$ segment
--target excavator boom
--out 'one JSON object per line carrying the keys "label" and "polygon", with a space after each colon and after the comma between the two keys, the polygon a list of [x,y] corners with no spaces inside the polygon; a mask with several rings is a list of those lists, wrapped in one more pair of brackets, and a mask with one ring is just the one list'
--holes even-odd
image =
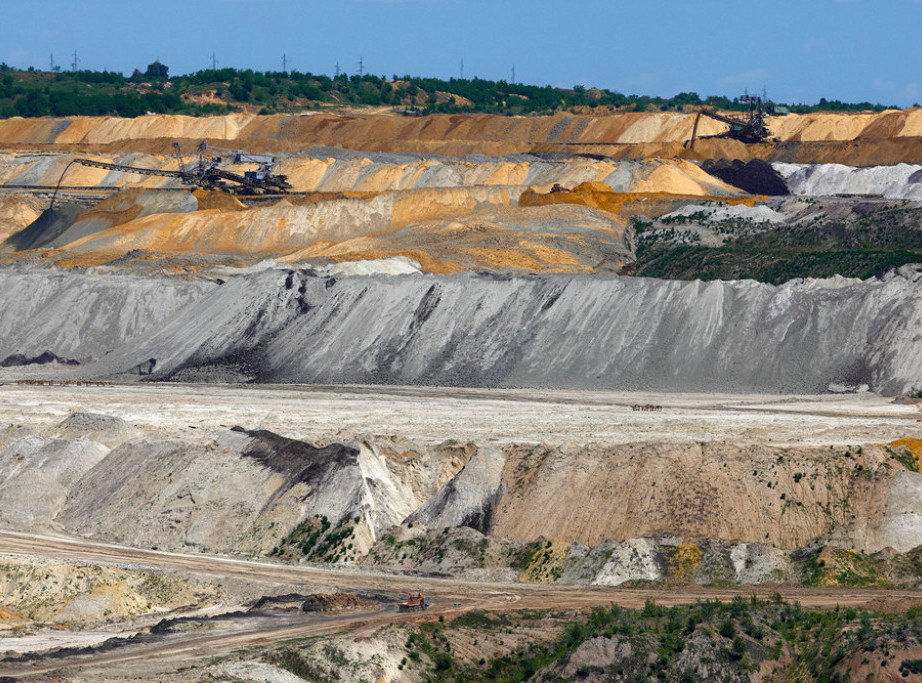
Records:
{"label": "excavator boom", "polygon": [[284,194],[293,188],[285,175],[272,173],[277,160],[272,156],[234,152],[234,163],[256,164],[259,170],[238,173],[220,168],[221,158],[215,157],[209,159],[206,154],[206,146],[204,142],[199,145],[198,165],[189,167],[185,165],[179,143],[174,143],[179,170],[150,169],[83,158],[75,158],[68,163],[58,181],[51,203],[52,208],[58,191],[68,169],[74,164],[115,171],[142,175],[179,178],[184,184],[195,185],[207,189],[216,189],[236,194]]}
{"label": "excavator boom", "polygon": [[[765,125],[765,111],[762,105],[762,99],[756,96],[747,95],[743,96],[742,100],[752,103],[747,117],[736,117],[724,115],[708,108],[703,108],[698,111],[694,124],[691,138],[683,145],[687,148],[694,148],[695,139],[720,138],[729,138],[748,144],[764,143],[777,141]],[[697,136],[698,125],[702,115],[730,126],[727,131],[715,135]]]}

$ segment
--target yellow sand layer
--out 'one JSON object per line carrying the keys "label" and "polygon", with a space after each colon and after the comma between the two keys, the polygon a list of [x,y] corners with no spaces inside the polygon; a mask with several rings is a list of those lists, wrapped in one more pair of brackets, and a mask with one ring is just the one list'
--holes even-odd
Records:
{"label": "yellow sand layer", "polygon": [[[210,117],[151,115],[128,120],[115,117],[75,117],[62,127],[56,118],[0,120],[0,145],[45,145],[98,147],[120,143],[135,151],[168,152],[172,140],[230,142],[238,145],[268,147],[281,151],[297,151],[310,144],[382,150],[387,147],[410,153],[431,149],[435,141],[445,148],[452,143],[481,142],[485,153],[502,153],[499,149],[520,150],[523,144],[594,142],[629,144],[684,142],[689,138],[696,114],[692,111],[685,113],[665,112],[617,113],[600,116],[563,114],[533,117],[513,117],[484,114],[453,114],[413,118],[382,114],[309,114],[258,116],[238,114]],[[876,139],[919,136],[922,129],[922,109],[856,113],[821,112],[772,117],[768,120],[769,129],[784,141],[848,141],[861,138]],[[701,119],[698,134],[713,135],[727,128],[716,120]]]}
{"label": "yellow sand layer", "polygon": [[910,438],[909,437],[896,440],[888,445],[895,447],[903,447],[909,450],[915,461],[917,468],[922,472],[922,438]]}

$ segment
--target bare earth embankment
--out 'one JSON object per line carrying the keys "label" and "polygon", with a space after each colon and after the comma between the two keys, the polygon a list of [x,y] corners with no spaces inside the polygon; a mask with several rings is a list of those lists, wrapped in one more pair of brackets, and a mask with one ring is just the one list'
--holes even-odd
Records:
{"label": "bare earth embankment", "polygon": [[[400,680],[509,678],[789,680],[867,678],[901,680],[922,671],[918,589],[922,586],[922,359],[922,190],[922,110],[772,117],[767,125],[780,142],[752,145],[712,138],[685,149],[696,116],[689,114],[402,117],[390,114],[0,120],[0,511],[0,674],[43,680]],[[240,197],[181,185],[179,178],[70,164],[75,159],[174,172],[173,141],[193,150],[200,142],[277,155],[295,191],[284,197]],[[431,598],[429,613],[397,611],[411,591]],[[722,124],[706,118],[697,134],[720,134]]]}

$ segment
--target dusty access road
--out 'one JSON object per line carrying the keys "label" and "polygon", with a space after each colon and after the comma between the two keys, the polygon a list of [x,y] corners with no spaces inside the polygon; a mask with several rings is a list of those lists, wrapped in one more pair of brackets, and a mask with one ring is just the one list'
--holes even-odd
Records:
{"label": "dusty access road", "polygon": [[[476,609],[497,610],[528,608],[573,608],[614,603],[631,608],[642,607],[649,598],[664,606],[708,599],[724,600],[755,594],[765,599],[776,592],[787,600],[799,600],[805,607],[866,606],[882,601],[899,601],[908,606],[920,600],[914,591],[812,588],[793,586],[744,586],[733,588],[713,588],[697,586],[662,588],[585,587],[529,584],[477,583],[454,579],[409,577],[376,572],[284,565],[261,561],[196,554],[184,554],[138,549],[71,538],[0,532],[0,554],[97,562],[132,567],[154,567],[219,580],[223,578],[244,578],[268,583],[303,584],[307,590],[322,588],[349,591],[370,591],[397,596],[401,593],[420,590],[433,597],[433,609],[426,615],[455,614]],[[415,614],[399,614],[392,604],[373,610],[342,615],[318,616],[298,612],[273,618],[230,620],[203,634],[174,634],[131,642],[107,651],[73,654],[26,662],[0,662],[0,676],[33,676],[50,672],[114,666],[165,658],[209,656],[237,648],[367,628],[421,618]]]}

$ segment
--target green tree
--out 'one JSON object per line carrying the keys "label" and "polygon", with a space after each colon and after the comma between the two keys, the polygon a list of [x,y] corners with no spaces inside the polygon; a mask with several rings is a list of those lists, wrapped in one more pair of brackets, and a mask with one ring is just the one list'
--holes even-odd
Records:
{"label": "green tree", "polygon": [[168,79],[168,67],[157,60],[156,61],[148,65],[145,75],[148,79],[156,80],[161,79]]}

